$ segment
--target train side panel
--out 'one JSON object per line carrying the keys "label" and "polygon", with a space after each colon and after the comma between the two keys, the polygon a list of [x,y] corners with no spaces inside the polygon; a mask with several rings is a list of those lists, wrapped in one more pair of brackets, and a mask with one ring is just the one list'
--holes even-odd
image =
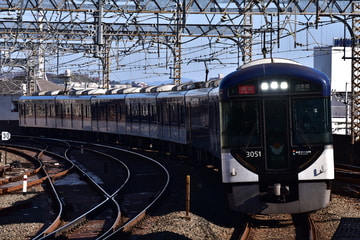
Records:
{"label": "train side panel", "polygon": [[77,130],[92,131],[91,111],[91,107],[90,102],[91,96],[56,96],[56,127],[62,129]]}
{"label": "train side panel", "polygon": [[55,96],[42,96],[40,99],[36,96],[26,96],[28,97],[23,97],[19,107],[19,123],[21,127],[40,127],[51,128],[56,127],[55,116]]}
{"label": "train side panel", "polygon": [[92,123],[93,128],[92,131],[96,131],[105,133],[108,132],[116,134],[125,134],[125,126],[126,120],[125,122],[126,117],[125,112],[126,107],[125,104],[125,95],[98,95],[91,98],[91,105],[92,111],[94,115],[92,118],[93,124]]}
{"label": "train side panel", "polygon": [[132,94],[127,94],[125,98],[125,103],[127,111],[126,118],[126,123],[125,134],[147,138],[158,138],[157,134],[156,113],[155,109],[156,103],[156,99],[157,93],[136,93]]}
{"label": "train side panel", "polygon": [[160,140],[164,140],[182,144],[187,144],[187,134],[186,123],[187,115],[185,107],[185,91],[181,91],[177,92],[162,92],[158,95],[156,100],[157,104],[158,127],[158,136]]}
{"label": "train side panel", "polygon": [[192,146],[203,151],[210,152],[209,145],[210,147],[209,128],[209,93],[213,88],[204,88],[202,89],[197,89],[189,91],[186,95],[186,107],[190,122],[189,123],[190,128],[188,137],[190,142]]}
{"label": "train side panel", "polygon": [[219,87],[215,88],[209,92],[209,133],[210,145],[209,152],[218,159],[220,159],[221,148],[220,141],[220,125],[219,94]]}

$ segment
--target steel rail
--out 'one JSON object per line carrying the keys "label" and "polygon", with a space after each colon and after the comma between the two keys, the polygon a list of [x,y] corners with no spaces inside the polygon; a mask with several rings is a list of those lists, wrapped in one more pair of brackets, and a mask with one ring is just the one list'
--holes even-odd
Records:
{"label": "steel rail", "polygon": [[[169,184],[170,180],[170,175],[166,168],[161,164],[157,161],[149,157],[142,154],[125,149],[120,148],[112,146],[105,145],[99,144],[92,144],[80,141],[74,141],[66,140],[67,142],[80,144],[83,145],[89,144],[97,147],[106,148],[135,155],[148,160],[157,165],[165,174],[166,180],[162,189],[158,192],[156,197],[152,199],[152,201],[141,211],[134,217],[129,219],[121,226],[113,225],[113,227],[107,231],[102,235],[97,238],[99,239],[109,239],[119,234],[127,231],[143,217],[146,213],[159,199],[163,195],[167,188]],[[115,201],[115,197],[120,193],[120,189],[113,194],[109,197]],[[95,151],[92,148],[91,151]],[[120,215],[117,217],[121,217]],[[57,139],[52,139],[55,140]]]}
{"label": "steel rail", "polygon": [[[121,220],[121,210],[119,205],[115,199],[108,193],[94,180],[83,170],[69,158],[68,154],[70,147],[65,154],[66,159],[67,159],[73,163],[77,171],[84,177],[87,182],[93,186],[103,194],[104,200],[99,204],[80,216],[74,220],[61,227],[57,229],[45,236],[39,239],[52,239],[57,238],[78,227],[84,224],[87,220],[92,218],[92,216],[98,214],[96,213],[107,207],[108,204],[113,204],[117,211],[117,215],[115,220],[111,228],[107,232],[111,231]],[[122,185],[116,192],[115,195],[122,188],[125,186],[129,179],[129,175],[126,180]],[[115,159],[117,159],[107,154],[102,155]]]}
{"label": "steel rail", "polygon": [[[124,149],[120,149],[116,147],[97,144],[93,144],[93,145],[111,149],[136,155],[146,159],[152,162],[158,166],[164,172],[166,177],[166,181],[163,186],[162,189],[152,201],[141,211],[134,217],[130,219],[129,219],[121,226],[113,232],[106,235],[105,234],[101,237],[104,239],[109,239],[120,233],[128,231],[138,220],[142,219],[143,216],[145,216],[146,212],[155,204],[164,193],[166,190],[169,184],[170,180],[170,175],[166,168],[161,164],[157,161],[149,157],[142,154]],[[113,198],[116,196],[115,194],[111,197]]]}
{"label": "steel rail", "polygon": [[[55,188],[54,184],[54,180],[65,175],[72,170],[74,166],[71,161],[66,161],[70,163],[70,167],[65,170],[53,175],[49,175],[46,169],[46,167],[41,160],[41,157],[45,154],[58,158],[65,160],[68,160],[57,154],[52,153],[32,147],[18,146],[13,144],[12,146],[16,146],[17,148],[21,148],[29,150],[36,150],[41,151],[37,155],[37,161],[39,161],[41,165],[41,169],[45,177],[41,178],[38,180],[28,183],[28,186],[33,186],[37,184],[41,184],[46,181],[50,189],[50,194],[52,198],[57,206],[57,215],[54,221],[43,231],[33,238],[33,240],[39,239],[53,231],[61,224],[61,217],[63,213],[63,204],[60,197]],[[22,185],[19,185],[18,189],[21,189]],[[48,147],[46,144],[46,149]]]}

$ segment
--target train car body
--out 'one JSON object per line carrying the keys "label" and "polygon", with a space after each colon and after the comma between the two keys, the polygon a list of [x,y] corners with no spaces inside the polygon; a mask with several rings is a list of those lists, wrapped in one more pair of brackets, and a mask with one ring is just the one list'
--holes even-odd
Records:
{"label": "train car body", "polygon": [[87,92],[77,92],[71,95],[53,96],[23,96],[19,102],[20,125],[24,130],[35,129],[38,134],[41,128],[52,132],[67,130],[72,134],[84,137],[84,133],[101,138],[107,138],[139,147],[151,147],[172,153],[189,154],[200,163],[221,169],[222,179],[228,190],[230,207],[236,211],[252,213],[296,213],[312,211],[327,206],[330,199],[329,182],[334,178],[333,153],[331,138],[330,105],[330,89],[328,79],[322,74],[314,70],[289,61],[268,59],[248,64],[221,80],[220,86],[215,84],[220,81],[207,82],[202,88],[195,84],[165,92],[159,87],[146,91],[127,93],[115,93],[107,95],[83,95]]}
{"label": "train car body", "polygon": [[91,122],[91,130],[94,132],[99,132],[104,133],[111,132],[115,134],[125,133],[126,106],[125,108],[125,95],[97,95],[95,96],[91,96],[90,104]]}
{"label": "train car body", "polygon": [[41,127],[46,128],[50,127],[52,128],[57,127],[56,122],[55,112],[56,96],[43,96],[39,97],[29,96],[22,96],[19,104],[20,109],[19,110],[19,125],[29,127],[36,127],[40,128]]}
{"label": "train car body", "polygon": [[188,145],[188,136],[187,134],[189,129],[185,126],[188,126],[186,116],[186,110],[185,97],[186,91],[171,91],[167,92],[159,92],[156,98],[157,110],[156,110],[158,118],[157,124],[158,126],[158,133],[157,138],[163,140],[181,144]]}
{"label": "train car body", "polygon": [[251,64],[240,69],[224,78],[220,86],[221,146],[222,172],[223,182],[230,184],[229,198],[232,208],[237,211],[259,213],[292,213],[307,212],[328,206],[330,199],[330,190],[329,183],[334,177],[333,149],[332,144],[330,104],[330,83],[325,75],[313,69],[282,60],[274,63],[270,60],[262,60],[255,64]]}

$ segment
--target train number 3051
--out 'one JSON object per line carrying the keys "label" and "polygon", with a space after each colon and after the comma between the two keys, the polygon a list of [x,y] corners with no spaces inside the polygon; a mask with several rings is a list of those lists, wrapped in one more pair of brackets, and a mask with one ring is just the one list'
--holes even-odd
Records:
{"label": "train number 3051", "polygon": [[246,151],[246,158],[258,158],[262,156],[261,151]]}

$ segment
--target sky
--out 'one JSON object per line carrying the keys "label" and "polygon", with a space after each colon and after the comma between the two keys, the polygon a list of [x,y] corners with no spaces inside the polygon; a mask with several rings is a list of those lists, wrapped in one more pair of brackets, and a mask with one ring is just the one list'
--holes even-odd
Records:
{"label": "sky", "polygon": [[[269,51],[265,57],[277,57],[291,59],[307,66],[313,67],[313,51],[314,47],[324,47],[333,45],[334,38],[344,38],[344,28],[342,23],[337,23],[322,27],[309,29],[295,35],[281,39],[279,45],[275,44],[272,47],[272,52]],[[191,58],[193,53],[193,59],[210,59],[211,53],[223,50],[224,46],[220,44],[212,45],[211,51],[208,39],[204,38],[199,40],[195,43],[193,48],[183,49],[183,53],[182,78],[197,81],[205,80],[205,63],[193,61]],[[228,53],[224,53],[220,55],[214,55],[214,60],[207,63],[210,78],[218,76],[220,74],[226,75],[236,70],[238,61],[237,54],[237,48],[233,48]],[[169,76],[169,68],[157,69],[150,68],[140,74],[141,70],[137,71],[128,71],[124,77],[123,72],[114,72],[112,78],[120,81],[124,78],[137,80],[142,75],[144,82],[167,81]],[[260,36],[253,41],[252,56],[252,60],[263,58]],[[152,55],[148,54],[148,64],[156,62],[157,53]],[[345,37],[349,37],[349,33],[345,31],[346,33]],[[299,45],[294,47],[295,40]],[[240,65],[242,65],[241,57],[239,58]],[[135,62],[138,56],[133,56]],[[271,48],[268,44],[267,49]],[[195,49],[199,49],[198,53]]]}
{"label": "sky", "polygon": [[[332,46],[335,38],[350,37],[347,29],[344,37],[344,25],[341,23],[330,23],[331,19],[326,17],[322,17],[318,27],[310,20],[298,16],[290,19],[289,24],[284,27],[289,34],[281,40],[270,45],[270,39],[274,40],[277,36],[277,33],[271,34],[267,33],[265,36],[267,42],[266,47],[268,51],[266,57],[277,57],[291,59],[307,66],[313,67],[313,47],[319,47]],[[182,81],[204,81],[206,66],[209,71],[208,78],[217,77],[219,74],[226,75],[236,70],[238,64],[242,65],[241,56],[238,59],[238,50],[235,43],[232,41],[221,39],[219,43],[213,38],[202,37],[185,44],[182,49]],[[166,45],[145,43],[142,49],[140,48],[128,55],[122,55],[117,58],[112,58],[110,80],[122,83],[133,82],[144,82],[150,85],[157,85],[161,84],[172,83],[172,81],[169,77],[172,70],[173,57],[170,48]],[[84,73],[94,77],[99,76],[102,69],[100,65],[100,60],[89,55],[81,53],[62,57],[59,64],[55,58],[47,61],[46,65],[47,71],[56,71],[58,64],[60,65],[60,73],[64,72],[65,68],[69,68],[74,72]],[[263,57],[262,49],[264,36],[260,34],[254,34],[252,51],[253,55],[251,59],[255,60]],[[261,18],[255,18],[253,28],[261,28],[265,26]],[[117,55],[116,45],[111,54]],[[182,42],[187,42],[192,39],[182,38]],[[303,28],[303,32],[296,32]],[[129,46],[134,42],[128,42]],[[295,41],[298,44],[294,46]]]}

